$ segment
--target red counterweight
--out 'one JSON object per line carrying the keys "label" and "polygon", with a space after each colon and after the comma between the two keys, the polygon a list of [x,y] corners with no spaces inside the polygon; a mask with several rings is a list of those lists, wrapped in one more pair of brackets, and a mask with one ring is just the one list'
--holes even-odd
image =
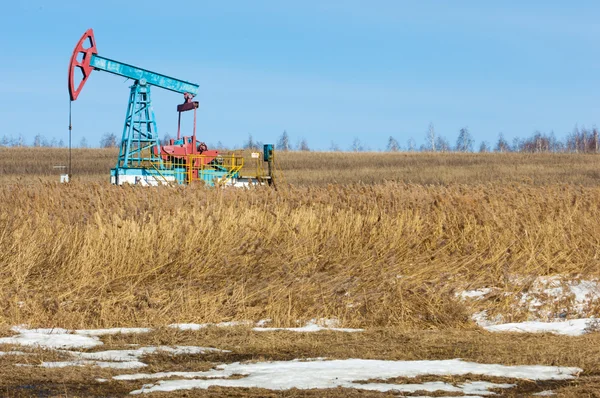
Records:
{"label": "red counterweight", "polygon": [[[96,42],[94,36],[93,29],[88,29],[80,39],[75,48],[71,57],[69,69],[68,84],[71,102],[72,101],[76,100],[84,85],[94,68],[90,64],[91,59],[93,54],[97,54]],[[77,70],[80,70],[81,74],[81,80],[75,87]]]}

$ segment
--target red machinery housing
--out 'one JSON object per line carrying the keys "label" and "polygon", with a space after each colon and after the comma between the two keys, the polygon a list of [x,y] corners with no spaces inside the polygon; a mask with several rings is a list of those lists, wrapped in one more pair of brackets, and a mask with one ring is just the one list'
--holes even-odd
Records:
{"label": "red machinery housing", "polygon": [[[184,103],[177,106],[177,110],[179,115],[178,120],[178,126],[177,139],[170,139],[168,145],[161,145],[161,156],[163,161],[183,165],[191,159],[194,163],[194,169],[213,163],[219,154],[217,150],[208,150],[207,145],[203,142],[197,141],[196,134],[196,115],[199,104],[197,101],[192,101],[193,95],[186,94]],[[185,136],[181,137],[181,112],[194,110],[193,136]],[[201,156],[190,156],[191,155],[203,155]]]}

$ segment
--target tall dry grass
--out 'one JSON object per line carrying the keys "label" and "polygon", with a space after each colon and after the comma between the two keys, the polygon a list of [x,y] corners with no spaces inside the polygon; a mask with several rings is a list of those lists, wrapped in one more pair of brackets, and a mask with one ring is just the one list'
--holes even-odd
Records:
{"label": "tall dry grass", "polygon": [[[74,327],[162,325],[175,322],[201,322],[271,318],[275,325],[295,325],[296,320],[318,317],[337,317],[347,326],[388,326],[429,328],[464,327],[471,325],[466,307],[454,295],[461,289],[493,285],[511,291],[514,275],[580,275],[600,278],[600,188],[554,184],[538,186],[520,183],[434,186],[390,182],[372,185],[281,186],[276,192],[266,187],[246,190],[187,187],[118,187],[92,182],[22,184],[11,182],[0,187],[0,323]],[[522,314],[505,307],[505,313],[517,319]],[[503,297],[498,297],[496,306],[503,307]]]}
{"label": "tall dry grass", "polygon": [[[361,184],[375,184],[387,181],[421,184],[473,184],[522,182],[538,185],[570,183],[596,187],[600,180],[600,156],[592,154],[557,154],[495,153],[482,154],[462,153],[355,153],[329,152],[276,152],[276,163],[281,182],[296,185]],[[60,172],[52,166],[68,164],[68,153],[67,149],[45,148],[0,148],[0,181],[12,181],[20,179],[20,183],[30,183],[32,179],[36,181],[58,181]],[[118,154],[117,149],[74,149],[73,154],[73,178],[80,181],[108,182],[109,171],[115,164]]]}

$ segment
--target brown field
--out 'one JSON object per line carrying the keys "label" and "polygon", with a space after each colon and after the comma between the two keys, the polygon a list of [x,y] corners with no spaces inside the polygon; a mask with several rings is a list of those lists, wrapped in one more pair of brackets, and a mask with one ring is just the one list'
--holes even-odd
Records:
{"label": "brown field", "polygon": [[[387,181],[421,184],[488,184],[524,183],[536,185],[559,184],[572,184],[590,186],[597,186],[600,180],[600,156],[592,154],[557,154],[495,153],[479,154],[441,153],[364,153],[324,152],[276,152],[278,168],[284,179],[280,182],[303,186],[362,183],[375,184]],[[47,148],[0,148],[0,176],[3,180],[21,178],[21,183],[26,182],[25,176],[32,177],[36,181],[58,181],[60,172],[52,166],[68,165],[68,153],[67,149]],[[73,178],[86,182],[108,182],[110,168],[114,167],[118,153],[118,149],[73,149]]]}
{"label": "brown field", "polygon": [[[486,309],[490,315],[501,314],[507,322],[526,320],[529,314],[516,304],[524,278],[559,275],[577,279],[600,279],[600,157],[592,155],[554,154],[278,153],[279,189],[262,187],[246,190],[187,187],[116,187],[108,184],[108,173],[116,158],[116,150],[74,150],[72,184],[58,184],[57,164],[67,164],[65,149],[1,149],[0,155],[0,326],[2,335],[10,335],[9,326],[23,324],[39,327],[91,328],[121,326],[150,326],[160,328],[152,334],[108,341],[116,346],[148,339],[165,344],[188,343],[231,349],[239,360],[289,359],[322,356],[336,358],[435,359],[462,358],[480,362],[510,364],[538,364],[583,367],[584,373],[578,380],[555,387],[562,396],[596,396],[600,374],[599,333],[578,337],[494,334],[479,329],[471,319],[473,312]],[[88,368],[74,373],[51,369],[35,373],[29,368],[0,367],[0,392],[8,396],[39,396],[41,390],[18,389],[31,382],[53,396],[121,395],[135,388],[119,382],[82,387],[90,373],[100,378],[111,371]],[[340,335],[328,332],[308,336],[283,333],[260,335],[245,328],[174,333],[162,328],[171,323],[266,319],[272,319],[273,326],[290,326],[314,318],[337,318],[344,327],[365,327],[366,333]],[[343,390],[278,392],[226,389],[209,390],[212,396],[345,396],[355,392]],[[183,364],[157,356],[153,370],[210,365],[234,358],[189,358]],[[501,293],[475,304],[456,298],[458,292],[494,285]],[[546,386],[521,385],[506,396],[521,396],[544,390]],[[599,315],[598,303],[586,309],[586,315]]]}

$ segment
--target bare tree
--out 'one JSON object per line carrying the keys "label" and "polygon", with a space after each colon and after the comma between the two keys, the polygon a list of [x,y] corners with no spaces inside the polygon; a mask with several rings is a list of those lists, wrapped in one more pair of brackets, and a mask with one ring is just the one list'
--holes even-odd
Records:
{"label": "bare tree", "polygon": [[566,146],[568,151],[571,152],[578,152],[580,148],[580,138],[581,140],[580,132],[577,124],[575,126],[572,132],[569,136],[567,136],[567,140]]}
{"label": "bare tree", "polygon": [[289,138],[288,134],[284,129],[284,131],[279,139],[277,146],[277,149],[281,151],[287,151],[291,150],[291,147]]}
{"label": "bare tree", "polygon": [[559,140],[555,137],[555,135],[554,131],[551,131],[548,138],[549,139],[550,151],[553,152],[563,152],[564,150],[564,143]]}
{"label": "bare tree", "polygon": [[102,137],[100,141],[100,147],[103,148],[113,148],[117,147],[117,139],[115,134],[113,133],[105,133]]}
{"label": "bare tree", "polygon": [[216,145],[216,149],[223,151],[227,151],[228,149],[228,147],[219,140]]}
{"label": "bare tree", "polygon": [[334,152],[338,152],[340,151],[340,147],[333,141],[331,141],[330,147],[330,151]]}
{"label": "bare tree", "polygon": [[434,152],[436,151],[436,136],[435,129],[433,123],[430,122],[427,133],[427,149]]}
{"label": "bare tree", "polygon": [[79,144],[79,148],[88,148],[88,144],[86,138],[84,137],[82,137]]}
{"label": "bare tree", "polygon": [[351,147],[351,150],[354,152],[360,152],[364,151],[364,147],[359,138],[355,137],[353,140]]}
{"label": "bare tree", "polygon": [[471,136],[467,127],[464,127],[460,129],[456,144],[456,151],[463,152],[472,152],[473,148],[473,140]]}
{"label": "bare tree", "polygon": [[310,149],[308,145],[307,140],[304,138],[302,138],[298,145],[298,149],[301,151],[310,151]]}
{"label": "bare tree", "polygon": [[535,153],[546,152],[550,152],[552,149],[552,145],[551,141],[553,138],[536,130],[531,137],[521,140],[517,140],[513,148],[514,151],[529,152]]}
{"label": "bare tree", "polygon": [[33,142],[33,146],[36,147],[41,147],[43,142],[45,139],[41,134],[37,134],[34,138]]}
{"label": "bare tree", "polygon": [[160,145],[170,145],[170,141],[172,138],[170,134],[166,132],[160,140]]}
{"label": "bare tree", "polygon": [[436,139],[436,147],[437,151],[444,152],[449,152],[451,151],[451,147],[449,142],[446,138],[441,136],[437,136]]}
{"label": "bare tree", "polygon": [[504,153],[505,152],[509,152],[510,148],[509,144],[508,143],[505,139],[503,135],[503,133],[499,133],[498,140],[496,144],[495,151],[498,152]]}
{"label": "bare tree", "polygon": [[400,150],[400,146],[398,142],[394,137],[390,136],[388,140],[387,147],[387,151],[390,152],[397,152]]}
{"label": "bare tree", "polygon": [[13,145],[11,146],[21,147],[25,146],[25,140],[22,134],[18,134],[20,135],[13,141]]}
{"label": "bare tree", "polygon": [[412,138],[414,137],[410,137],[408,141],[407,140],[407,145],[408,151],[413,152],[414,152],[416,148],[416,144],[414,139]]}
{"label": "bare tree", "polygon": [[482,141],[479,148],[479,152],[482,153],[486,153],[490,152],[489,145],[486,141]]}
{"label": "bare tree", "polygon": [[252,134],[248,134],[248,139],[244,145],[244,149],[255,149],[258,147],[256,143],[255,143],[253,139]]}

